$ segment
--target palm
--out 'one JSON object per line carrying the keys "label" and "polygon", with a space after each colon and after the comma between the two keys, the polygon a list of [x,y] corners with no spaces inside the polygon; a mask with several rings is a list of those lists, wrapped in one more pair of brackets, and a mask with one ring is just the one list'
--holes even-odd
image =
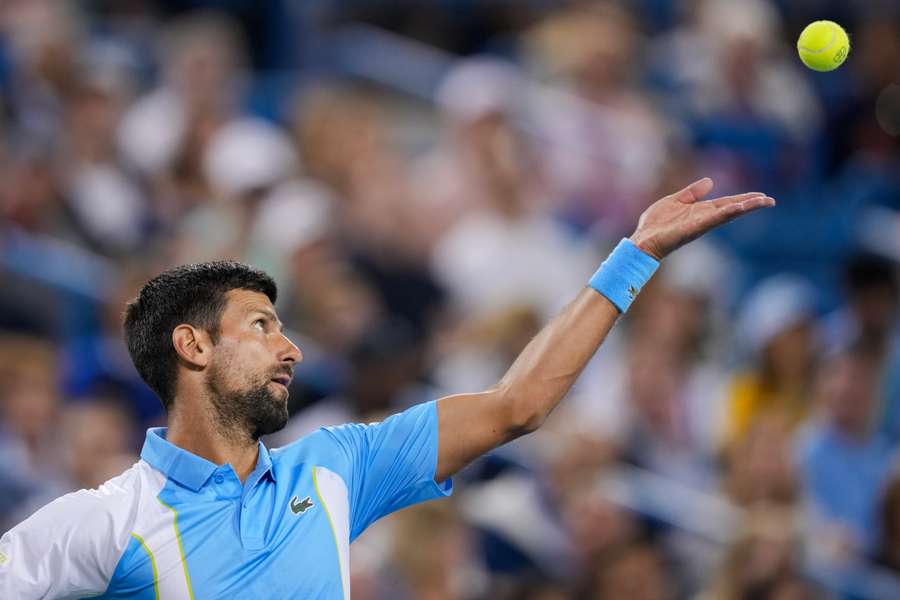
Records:
{"label": "palm", "polygon": [[714,183],[708,178],[704,178],[676,193],[662,198],[647,208],[641,216],[636,230],[631,239],[642,250],[660,260],[678,248],[717,226],[724,224],[740,216],[756,210],[774,205],[776,201],[762,193],[755,192],[701,201],[712,189]]}

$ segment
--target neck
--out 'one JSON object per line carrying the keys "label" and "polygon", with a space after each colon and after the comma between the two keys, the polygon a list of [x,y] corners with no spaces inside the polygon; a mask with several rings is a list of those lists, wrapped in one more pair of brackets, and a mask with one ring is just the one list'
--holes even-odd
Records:
{"label": "neck", "polygon": [[259,448],[258,442],[250,437],[247,433],[225,428],[212,417],[213,409],[205,403],[187,401],[178,398],[168,417],[167,441],[180,448],[210,461],[217,465],[230,464],[241,482],[243,483],[256,466],[258,460]]}

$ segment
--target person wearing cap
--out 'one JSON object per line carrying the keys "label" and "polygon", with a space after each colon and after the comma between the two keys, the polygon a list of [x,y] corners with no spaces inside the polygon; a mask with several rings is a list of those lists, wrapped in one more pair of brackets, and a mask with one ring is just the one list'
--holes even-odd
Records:
{"label": "person wearing cap", "polygon": [[739,315],[736,336],[740,347],[747,355],[749,368],[736,374],[730,386],[724,444],[728,447],[743,436],[762,415],[783,420],[791,429],[802,422],[809,413],[811,388],[816,362],[815,293],[810,284],[801,278],[789,275],[777,275],[764,281],[752,290]]}

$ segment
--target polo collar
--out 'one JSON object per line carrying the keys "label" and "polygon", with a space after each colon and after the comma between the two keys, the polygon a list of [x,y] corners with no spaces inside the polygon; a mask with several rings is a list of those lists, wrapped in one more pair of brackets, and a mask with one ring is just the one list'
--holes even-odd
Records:
{"label": "polo collar", "polygon": [[[166,438],[167,428],[162,427],[148,429],[143,447],[141,451],[141,458],[153,467],[180,484],[196,492],[202,488],[219,466],[208,460],[187,451],[169,442]],[[259,445],[259,456],[256,468],[248,481],[258,472],[257,480],[267,473],[274,481],[274,471],[270,455],[264,444],[260,440]]]}

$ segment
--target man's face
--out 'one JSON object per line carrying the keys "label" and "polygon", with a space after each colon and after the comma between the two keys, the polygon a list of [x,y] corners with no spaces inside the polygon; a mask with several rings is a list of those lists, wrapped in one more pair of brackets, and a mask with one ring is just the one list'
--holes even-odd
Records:
{"label": "man's face", "polygon": [[294,365],[302,359],[301,351],[282,333],[281,326],[271,302],[264,294],[247,290],[231,290],[226,295],[226,306],[221,316],[218,340],[206,373],[206,385],[220,424],[227,430],[243,430],[255,440],[262,436],[282,429],[288,420],[288,385],[292,377]]}
{"label": "man's face", "polygon": [[835,359],[823,369],[820,382],[820,393],[825,401],[834,422],[843,429],[855,434],[863,434],[868,431],[877,398],[877,381],[875,368],[863,358],[852,356],[843,356]]}

